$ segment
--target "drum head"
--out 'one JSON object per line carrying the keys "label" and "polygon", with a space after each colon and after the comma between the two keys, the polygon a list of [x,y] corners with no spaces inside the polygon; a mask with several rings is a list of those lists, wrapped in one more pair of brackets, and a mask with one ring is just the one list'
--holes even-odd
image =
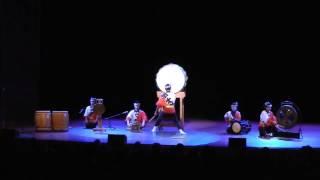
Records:
{"label": "drum head", "polygon": [[171,86],[171,92],[176,93],[182,90],[186,85],[187,80],[188,78],[186,73],[184,69],[181,67],[179,65],[170,63],[162,67],[158,72],[156,76],[156,82],[158,87],[161,91],[165,92],[165,86],[166,84],[170,84]]}
{"label": "drum head", "polygon": [[232,127],[231,127],[233,132],[237,134],[240,133],[241,129],[241,127],[240,123],[236,122],[235,121],[232,125]]}
{"label": "drum head", "polygon": [[278,123],[283,126],[283,127],[288,129],[293,127],[297,122],[298,118],[298,114],[296,109],[291,105],[282,105],[277,112]]}
{"label": "drum head", "polygon": [[93,110],[96,114],[101,115],[105,112],[105,106],[102,104],[95,104]]}

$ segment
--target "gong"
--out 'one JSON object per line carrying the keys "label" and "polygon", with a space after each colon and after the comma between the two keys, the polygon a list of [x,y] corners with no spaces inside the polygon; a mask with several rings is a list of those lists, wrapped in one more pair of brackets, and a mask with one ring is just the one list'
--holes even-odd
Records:
{"label": "gong", "polygon": [[284,128],[289,129],[293,127],[294,127],[298,120],[298,110],[297,106],[293,103],[289,101],[286,101],[282,102],[280,107],[277,112],[277,115],[278,123],[284,127]]}

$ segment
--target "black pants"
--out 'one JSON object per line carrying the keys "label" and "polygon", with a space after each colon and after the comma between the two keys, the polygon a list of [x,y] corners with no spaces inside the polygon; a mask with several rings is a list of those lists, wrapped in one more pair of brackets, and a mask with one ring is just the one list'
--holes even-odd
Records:
{"label": "black pants", "polygon": [[[162,120],[162,118],[165,113],[162,111],[160,111],[157,118],[155,125],[155,126],[159,126]],[[178,129],[182,129],[182,128],[179,122],[179,119],[176,113],[174,113],[175,118],[175,122]]]}
{"label": "black pants", "polygon": [[273,133],[273,134],[277,132],[277,128],[276,127],[272,125],[272,126],[259,127],[259,134],[260,136],[264,136],[268,133]]}
{"label": "black pants", "polygon": [[233,131],[231,126],[229,126],[228,128],[227,126],[226,132],[230,134],[233,134]]}
{"label": "black pants", "polygon": [[88,122],[88,123],[85,124],[85,125],[87,129],[91,129],[96,128],[97,124],[97,122],[93,123]]}

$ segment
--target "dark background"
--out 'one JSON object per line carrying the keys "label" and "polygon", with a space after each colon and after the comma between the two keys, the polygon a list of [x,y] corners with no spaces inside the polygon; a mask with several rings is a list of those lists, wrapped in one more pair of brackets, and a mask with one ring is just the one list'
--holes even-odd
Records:
{"label": "dark background", "polygon": [[105,116],[111,115],[132,108],[132,100],[141,99],[143,108],[151,116],[154,109],[156,85],[155,76],[160,67],[170,62],[177,63],[185,69],[189,77],[186,89],[185,109],[187,118],[221,119],[233,100],[239,101],[243,118],[257,120],[265,100],[272,100],[275,112],[281,101],[289,97],[300,107],[304,122],[318,122],[318,106],[313,104],[319,101],[318,69],[317,65],[319,41],[318,14],[313,4],[230,4],[167,4],[107,3],[86,1],[68,2],[64,1],[34,0],[19,1],[3,0],[1,4],[1,104],[1,117],[8,122],[32,122],[34,110],[46,109],[55,110],[69,110],[72,118],[77,118],[79,110],[87,105],[90,96],[100,97],[104,99],[107,110]]}

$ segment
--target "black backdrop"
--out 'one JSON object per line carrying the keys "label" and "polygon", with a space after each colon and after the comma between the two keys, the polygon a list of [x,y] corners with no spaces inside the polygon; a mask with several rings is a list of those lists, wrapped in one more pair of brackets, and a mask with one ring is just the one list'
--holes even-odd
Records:
{"label": "black backdrop", "polygon": [[271,100],[276,110],[281,101],[289,97],[300,107],[304,121],[317,122],[317,107],[313,104],[319,100],[318,76],[319,74],[316,62],[319,58],[317,46],[319,39],[316,14],[312,6],[296,4],[267,4],[254,6],[229,4],[225,5],[167,4],[106,4],[88,1],[76,2],[66,2],[31,0],[20,2],[6,0],[2,1],[1,8],[2,15],[1,54],[2,69],[1,74],[2,86],[7,90],[2,95],[2,114],[6,111],[5,118],[9,120],[32,121],[33,111],[37,109],[68,110],[75,118],[82,107],[86,106],[90,96],[103,97],[107,108],[106,116],[129,109],[133,99],[141,99],[144,108],[150,116],[154,109],[156,85],[155,76],[160,67],[171,62],[181,65],[187,72],[188,76],[186,106],[186,116],[195,118],[222,119],[224,113],[229,107],[230,101],[239,100],[241,113],[248,119],[257,119],[265,100]]}

